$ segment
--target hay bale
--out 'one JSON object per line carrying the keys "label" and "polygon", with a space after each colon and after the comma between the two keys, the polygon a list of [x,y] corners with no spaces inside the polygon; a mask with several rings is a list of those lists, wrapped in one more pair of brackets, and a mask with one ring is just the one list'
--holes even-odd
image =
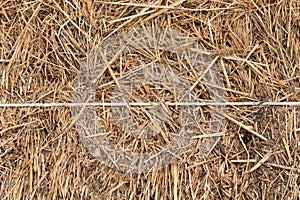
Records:
{"label": "hay bale", "polygon": [[[225,85],[226,101],[232,102],[249,101],[300,101],[300,54],[299,50],[300,32],[300,4],[296,1],[271,2],[267,1],[210,1],[200,2],[191,0],[167,1],[125,1],[124,3],[112,1],[60,1],[56,0],[34,1],[0,1],[0,102],[4,104],[11,103],[30,103],[73,102],[74,82],[87,55],[105,37],[142,26],[157,26],[163,28],[171,28],[194,39],[205,48],[212,58],[218,57],[215,64],[220,72]],[[300,134],[300,107],[280,106],[227,106],[223,112],[225,116],[224,129],[225,134],[208,156],[201,158],[197,155],[201,144],[198,140],[191,145],[189,150],[178,158],[175,162],[160,169],[145,173],[125,173],[109,167],[89,153],[80,138],[74,123],[70,107],[32,107],[0,108],[0,199],[178,199],[277,199],[300,199]],[[175,55],[167,55],[163,52],[151,55],[140,52],[125,59],[123,65],[127,69],[137,66],[137,55],[140,61],[152,60],[157,55],[167,58],[161,62],[168,62],[183,66]],[[155,149],[156,142],[162,140],[162,136],[155,141],[124,141],[123,146],[141,148],[134,150],[149,151]],[[201,100],[210,100],[205,83],[198,83],[194,90]],[[106,82],[114,82],[113,74],[121,73],[120,66],[116,65],[105,72]],[[110,87],[99,87],[97,99],[104,98],[112,92]],[[203,107],[203,128],[209,119],[211,107]],[[107,114],[99,107],[98,116],[104,119]],[[149,88],[143,87],[137,95],[148,92]],[[189,82],[194,83],[198,78],[189,75]],[[106,129],[116,130],[114,126],[108,123]],[[112,135],[110,139],[118,141],[118,135]],[[257,133],[268,140],[263,140],[252,133]],[[172,112],[176,115],[176,108]]]}

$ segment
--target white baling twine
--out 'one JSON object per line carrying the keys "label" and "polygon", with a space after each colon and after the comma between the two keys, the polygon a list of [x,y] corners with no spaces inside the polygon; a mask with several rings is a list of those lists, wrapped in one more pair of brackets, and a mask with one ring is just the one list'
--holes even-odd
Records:
{"label": "white baling twine", "polygon": [[[11,107],[9,108],[24,107],[66,107],[87,106],[109,107],[136,106],[156,106],[160,105],[160,103],[154,102],[150,103],[146,102],[136,102],[124,103],[126,102],[115,103],[93,102],[95,103],[90,102],[92,103],[4,103],[0,104],[0,108]],[[169,102],[164,102],[165,105],[172,106],[300,106],[300,102],[179,102],[175,103]]]}

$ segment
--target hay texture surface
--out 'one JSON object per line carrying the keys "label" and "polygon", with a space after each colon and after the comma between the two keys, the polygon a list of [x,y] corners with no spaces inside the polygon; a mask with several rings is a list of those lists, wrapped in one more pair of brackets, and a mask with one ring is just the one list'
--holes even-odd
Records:
{"label": "hay texture surface", "polygon": [[[220,73],[224,85],[222,89],[226,94],[226,102],[283,102],[300,101],[300,4],[297,0],[267,1],[216,1],[180,0],[137,1],[49,0],[31,1],[1,0],[0,8],[0,103],[55,103],[73,102],[74,83],[85,60],[95,45],[107,36],[141,27],[160,27],[175,30],[197,41],[215,61],[216,68]],[[36,107],[0,108],[0,199],[262,199],[300,199],[300,106],[268,106],[258,105],[256,106],[226,106],[220,115],[224,117],[223,135],[208,156],[200,157],[198,153],[201,146],[202,135],[207,133],[212,107],[201,107],[202,116],[199,122],[202,131],[187,151],[172,163],[163,168],[145,173],[126,173],[107,166],[88,151],[78,133],[70,107]],[[183,74],[191,84],[195,83],[200,75],[192,73],[193,69],[185,69],[186,63],[177,56],[160,50],[150,49],[147,51],[138,51],[120,58],[116,58],[105,72],[97,90],[96,100],[104,101],[108,100],[117,84],[115,80],[123,73],[143,64],[155,60],[173,67]],[[168,143],[169,134],[162,134],[144,140],[124,134],[116,127],[111,110],[99,107],[97,113],[99,122],[106,131],[115,133],[107,136],[112,141],[123,148],[138,152],[150,152]],[[172,92],[163,89],[160,85],[151,84],[138,87],[133,91],[134,97],[142,101],[153,100],[159,95],[159,99],[177,101]],[[209,96],[205,82],[200,81],[193,90],[199,101],[209,101]],[[166,129],[178,130],[178,119],[180,108],[170,106],[169,110],[173,118]],[[139,124],[147,123],[148,118],[140,107],[131,108],[135,119]]]}

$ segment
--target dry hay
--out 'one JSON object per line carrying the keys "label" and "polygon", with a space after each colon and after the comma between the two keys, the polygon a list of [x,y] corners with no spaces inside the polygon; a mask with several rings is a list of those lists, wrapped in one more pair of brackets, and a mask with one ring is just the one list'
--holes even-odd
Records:
{"label": "dry hay", "polygon": [[[74,81],[84,60],[93,47],[110,34],[124,31],[143,26],[157,26],[176,30],[198,41],[213,57],[218,57],[216,64],[224,81],[227,102],[246,101],[300,101],[300,59],[299,55],[300,27],[300,4],[295,1],[208,1],[200,2],[191,0],[167,1],[124,1],[125,3],[94,1],[17,1],[0,1],[0,75],[1,79],[0,98],[1,103],[72,102]],[[146,173],[124,173],[108,167],[89,153],[83,145],[72,119],[71,108],[67,107],[43,108],[38,107],[24,108],[0,108],[0,199],[176,199],[300,199],[300,134],[300,107],[278,106],[257,106],[227,106],[223,114],[225,118],[224,129],[225,134],[211,153],[205,158],[196,157],[200,147],[198,142],[191,144],[191,151],[181,156],[176,162],[161,169]],[[154,59],[138,52],[124,59],[128,66],[138,66],[137,59]],[[199,84],[195,91],[201,99],[209,100],[205,85]],[[108,87],[97,91],[99,100],[110,94],[112,88]],[[153,147],[147,148],[137,141],[134,141],[138,151],[147,151]],[[147,92],[153,85],[138,89],[136,96]],[[203,115],[209,118],[210,108],[203,107]],[[116,67],[112,67],[112,74],[117,74],[121,71]],[[108,129],[115,130],[112,123],[105,123]],[[106,82],[115,80],[108,72]],[[148,141],[151,146],[162,138],[157,137],[155,141]],[[145,118],[138,109],[137,119]],[[117,141],[121,135],[115,135],[110,138]],[[253,132],[268,139],[266,140],[256,137]],[[127,147],[133,144],[122,139]],[[103,109],[99,108],[98,115],[103,115]],[[204,128],[207,119],[202,120]],[[164,55],[162,51],[155,55]],[[174,57],[168,61],[177,61]],[[169,59],[173,55],[165,55]]]}

